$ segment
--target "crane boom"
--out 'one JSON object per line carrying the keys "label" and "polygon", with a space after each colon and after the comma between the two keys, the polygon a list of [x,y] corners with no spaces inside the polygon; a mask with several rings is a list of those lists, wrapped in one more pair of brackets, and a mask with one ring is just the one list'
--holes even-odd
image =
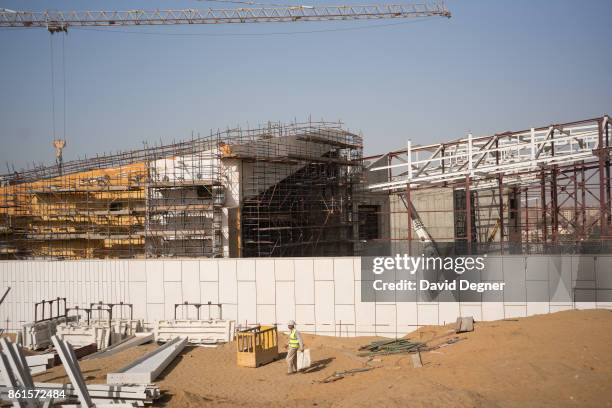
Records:
{"label": "crane boom", "polygon": [[418,4],[319,6],[298,6],[247,8],[158,10],[100,11],[22,11],[0,10],[0,27],[45,28],[52,32],[65,31],[71,26],[100,26],[104,27],[125,26],[194,24],[219,24],[271,22],[322,21],[383,19],[402,18],[429,17],[433,16],[450,17],[450,13],[442,1]]}

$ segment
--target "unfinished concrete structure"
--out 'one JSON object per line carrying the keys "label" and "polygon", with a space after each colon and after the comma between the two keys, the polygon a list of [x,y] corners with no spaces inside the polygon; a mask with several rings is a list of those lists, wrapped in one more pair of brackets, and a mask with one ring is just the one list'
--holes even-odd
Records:
{"label": "unfinished concrete structure", "polygon": [[3,175],[0,179],[0,257],[7,259],[39,258],[70,259],[120,257],[194,256],[220,257],[352,254],[354,227],[352,188],[358,181],[362,152],[362,138],[343,129],[340,123],[309,122],[285,125],[274,123],[255,129],[230,129],[188,141],[77,161]]}
{"label": "unfinished concrete structure", "polygon": [[529,253],[556,252],[565,253],[610,251],[611,218],[610,136],[612,125],[608,116],[593,119],[478,137],[470,135],[466,138],[430,145],[414,146],[408,141],[407,148],[364,159],[364,166],[370,174],[367,187],[369,199],[375,203],[377,212],[390,220],[389,227],[378,228],[380,233],[372,240],[395,243],[397,248],[411,247],[407,243],[430,241],[448,250],[463,252],[467,251]]}

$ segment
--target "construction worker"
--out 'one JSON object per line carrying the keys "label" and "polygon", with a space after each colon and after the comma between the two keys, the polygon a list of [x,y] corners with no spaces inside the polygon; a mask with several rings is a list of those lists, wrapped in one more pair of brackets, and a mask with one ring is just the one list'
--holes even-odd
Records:
{"label": "construction worker", "polygon": [[287,354],[286,358],[288,373],[287,371],[288,376],[297,372],[297,354],[298,350],[302,352],[304,351],[304,345],[302,337],[299,331],[295,327],[295,321],[292,320],[288,322],[288,328],[290,331],[288,343],[287,348]]}

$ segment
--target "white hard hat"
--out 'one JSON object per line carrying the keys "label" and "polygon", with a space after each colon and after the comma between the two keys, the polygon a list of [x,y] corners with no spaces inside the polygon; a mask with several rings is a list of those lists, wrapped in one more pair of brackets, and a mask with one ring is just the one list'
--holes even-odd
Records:
{"label": "white hard hat", "polygon": [[294,320],[290,320],[287,324],[289,326],[295,326],[295,322]]}

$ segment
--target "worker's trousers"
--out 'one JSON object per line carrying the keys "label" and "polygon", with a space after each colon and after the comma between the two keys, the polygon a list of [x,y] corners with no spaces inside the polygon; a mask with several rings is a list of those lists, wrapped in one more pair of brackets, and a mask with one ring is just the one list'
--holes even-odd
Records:
{"label": "worker's trousers", "polygon": [[287,353],[286,359],[287,367],[287,372],[289,373],[293,373],[297,372],[297,355],[298,349],[296,348],[289,347]]}

